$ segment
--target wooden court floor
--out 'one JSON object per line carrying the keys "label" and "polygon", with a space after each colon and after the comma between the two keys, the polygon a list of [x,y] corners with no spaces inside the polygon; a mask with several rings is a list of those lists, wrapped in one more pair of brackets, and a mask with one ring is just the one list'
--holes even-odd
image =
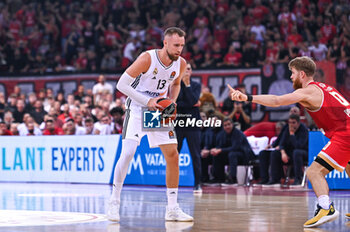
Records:
{"label": "wooden court floor", "polygon": [[121,223],[111,223],[104,218],[105,207],[112,188],[108,185],[26,183],[0,183],[0,231],[23,231],[40,232],[45,231],[62,232],[71,231],[82,232],[105,231],[109,232],[130,231],[165,231],[169,232],[182,231],[247,231],[251,232],[260,231],[276,232],[295,231],[350,231],[350,225],[343,215],[349,211],[350,191],[331,191],[331,198],[334,202],[341,215],[336,221],[323,225],[316,229],[304,230],[302,225],[313,214],[315,205],[315,197],[312,191],[305,189],[291,189],[252,187],[205,187],[202,195],[193,195],[191,188],[181,188],[179,192],[179,203],[184,211],[194,216],[194,223],[187,223],[165,222],[164,217],[166,201],[165,188],[159,187],[126,186],[122,194],[121,215]]}

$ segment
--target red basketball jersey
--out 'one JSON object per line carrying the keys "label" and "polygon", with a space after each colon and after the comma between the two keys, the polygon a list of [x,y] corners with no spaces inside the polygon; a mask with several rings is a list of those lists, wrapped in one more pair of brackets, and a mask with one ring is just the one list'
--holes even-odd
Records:
{"label": "red basketball jersey", "polygon": [[350,103],[334,88],[323,83],[317,82],[312,82],[308,85],[316,85],[323,93],[323,97],[321,107],[317,110],[313,111],[307,110],[319,128],[324,131],[326,137],[331,138],[335,132],[338,132],[345,136],[350,136]]}

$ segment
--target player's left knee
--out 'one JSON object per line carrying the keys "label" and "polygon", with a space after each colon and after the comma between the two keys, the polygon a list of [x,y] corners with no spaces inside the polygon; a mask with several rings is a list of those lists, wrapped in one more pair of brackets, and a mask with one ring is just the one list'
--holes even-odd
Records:
{"label": "player's left knee", "polygon": [[178,160],[179,155],[178,154],[177,150],[175,149],[176,150],[171,150],[169,151],[165,154],[164,155],[167,160],[169,159],[173,160],[174,159]]}

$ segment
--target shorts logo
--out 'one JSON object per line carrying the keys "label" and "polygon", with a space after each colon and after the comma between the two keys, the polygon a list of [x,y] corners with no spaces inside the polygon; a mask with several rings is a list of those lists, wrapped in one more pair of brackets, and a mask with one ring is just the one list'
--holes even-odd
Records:
{"label": "shorts logo", "polygon": [[143,128],[161,128],[161,112],[158,111],[160,110],[155,111],[151,111],[147,110],[143,112]]}
{"label": "shorts logo", "polygon": [[169,137],[170,139],[174,139],[175,137],[174,131],[169,131]]}

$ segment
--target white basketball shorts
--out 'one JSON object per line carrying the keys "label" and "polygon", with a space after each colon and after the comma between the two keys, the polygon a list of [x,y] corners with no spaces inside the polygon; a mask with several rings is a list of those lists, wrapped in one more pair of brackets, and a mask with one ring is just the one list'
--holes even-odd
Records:
{"label": "white basketball shorts", "polygon": [[166,129],[162,128],[162,130],[157,130],[147,131],[143,128],[142,107],[132,107],[128,109],[127,108],[124,120],[123,128],[122,139],[129,139],[136,140],[139,146],[141,140],[144,135],[147,135],[149,144],[151,148],[157,147],[164,144],[177,144],[177,140],[174,128],[170,127]]}

